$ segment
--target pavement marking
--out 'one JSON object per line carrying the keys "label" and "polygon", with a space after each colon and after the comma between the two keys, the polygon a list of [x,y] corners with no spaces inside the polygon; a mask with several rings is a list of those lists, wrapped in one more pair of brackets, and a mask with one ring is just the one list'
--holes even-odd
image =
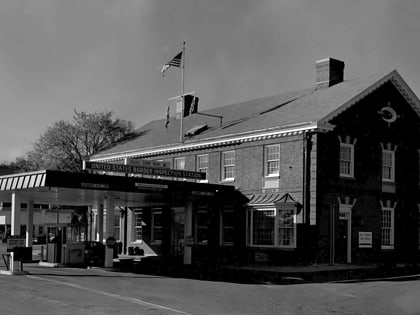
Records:
{"label": "pavement marking", "polygon": [[26,275],[27,278],[49,282],[61,285],[64,285],[78,289],[87,291],[98,294],[107,296],[137,304],[144,306],[152,307],[173,312],[186,315],[193,315],[193,314],[172,308],[163,306],[158,304],[150,303],[139,299],[128,297],[108,292],[90,288],[71,283],[67,282],[44,278],[37,276],[30,275]]}

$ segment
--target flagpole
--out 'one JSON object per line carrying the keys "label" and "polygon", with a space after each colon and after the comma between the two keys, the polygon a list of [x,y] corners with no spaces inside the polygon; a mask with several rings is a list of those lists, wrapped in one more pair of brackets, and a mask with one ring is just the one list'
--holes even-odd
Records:
{"label": "flagpole", "polygon": [[181,97],[182,103],[180,127],[180,142],[183,142],[183,122],[185,103],[184,105],[185,100],[184,95],[184,80],[185,62],[185,42],[183,42],[182,55],[182,60],[181,58],[182,64],[182,90]]}

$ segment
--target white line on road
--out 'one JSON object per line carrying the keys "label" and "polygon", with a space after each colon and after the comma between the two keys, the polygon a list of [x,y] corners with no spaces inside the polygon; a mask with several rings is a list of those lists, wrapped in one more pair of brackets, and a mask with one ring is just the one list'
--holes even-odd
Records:
{"label": "white line on road", "polygon": [[187,315],[194,315],[183,311],[168,307],[152,303],[147,302],[139,299],[128,297],[108,292],[90,288],[81,286],[76,284],[50,279],[40,277],[31,275],[26,275],[27,278],[49,282],[61,285],[65,285],[71,287],[83,290],[110,297],[145,306],[152,307],[177,313]]}

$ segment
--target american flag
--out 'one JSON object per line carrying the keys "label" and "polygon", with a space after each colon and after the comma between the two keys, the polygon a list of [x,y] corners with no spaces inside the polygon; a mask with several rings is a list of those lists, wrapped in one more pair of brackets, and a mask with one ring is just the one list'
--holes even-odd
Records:
{"label": "american flag", "polygon": [[180,68],[181,66],[182,54],[182,50],[181,52],[177,54],[177,55],[164,65],[162,66],[161,71],[162,75],[172,66]]}

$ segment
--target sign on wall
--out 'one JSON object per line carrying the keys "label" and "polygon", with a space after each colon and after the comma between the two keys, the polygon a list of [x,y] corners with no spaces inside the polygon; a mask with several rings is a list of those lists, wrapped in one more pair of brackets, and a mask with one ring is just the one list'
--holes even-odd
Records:
{"label": "sign on wall", "polygon": [[88,169],[97,171],[110,172],[115,172],[136,174],[140,174],[156,176],[169,177],[173,177],[193,179],[202,180],[206,179],[206,174],[202,172],[198,172],[182,170],[177,170],[165,168],[157,167],[149,167],[138,165],[130,165],[116,164],[97,162],[90,162],[86,161],[84,164],[84,169]]}
{"label": "sign on wall", "polygon": [[359,232],[359,248],[372,248],[372,232]]}

